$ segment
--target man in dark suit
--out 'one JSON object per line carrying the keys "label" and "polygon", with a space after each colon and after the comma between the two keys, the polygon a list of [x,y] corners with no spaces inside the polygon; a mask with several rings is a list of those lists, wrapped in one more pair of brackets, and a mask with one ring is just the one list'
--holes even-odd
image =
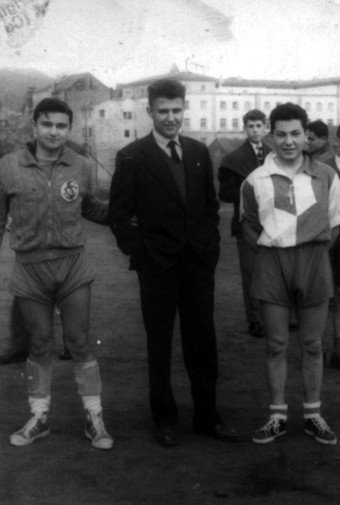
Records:
{"label": "man in dark suit", "polygon": [[329,130],[327,124],[320,120],[315,121],[311,122],[307,125],[306,135],[308,147],[309,152],[311,153],[314,159],[323,162],[334,156],[334,151],[328,140]]}
{"label": "man in dark suit", "polygon": [[158,442],[166,446],[175,445],[176,439],[177,409],[171,385],[171,348],[174,323],[177,309],[179,313],[184,362],[189,375],[194,406],[193,428],[195,432],[234,441],[239,438],[235,432],[226,429],[216,408],[217,354],[215,329],[213,317],[214,305],[214,272],[219,256],[219,205],[215,194],[211,161],[206,146],[190,138],[179,135],[184,113],[185,87],[177,81],[164,79],[154,82],[149,88],[149,102],[148,113],[153,122],[153,131],[147,136],[128,145],[117,154],[116,169],[112,181],[109,210],[109,222],[121,251],[130,256],[130,268],[137,270],[140,285],[141,307],[146,331],[149,367],[150,404]]}
{"label": "man in dark suit", "polygon": [[264,159],[271,150],[263,141],[266,131],[266,116],[262,111],[255,109],[246,113],[243,118],[244,128],[247,138],[241,146],[227,155],[223,158],[219,169],[218,176],[220,184],[219,195],[220,199],[228,203],[234,203],[234,212],[231,224],[231,234],[236,237],[237,242],[242,280],[243,295],[248,327],[248,332],[255,337],[264,337],[263,333],[260,318],[258,301],[251,295],[250,290],[256,255],[256,251],[251,249],[250,245],[244,239],[239,220],[240,190],[241,185],[247,176],[256,168],[263,164]]}

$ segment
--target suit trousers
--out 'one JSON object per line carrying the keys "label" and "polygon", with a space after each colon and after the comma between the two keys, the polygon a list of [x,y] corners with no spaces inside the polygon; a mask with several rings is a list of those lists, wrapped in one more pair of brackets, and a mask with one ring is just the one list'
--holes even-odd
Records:
{"label": "suit trousers", "polygon": [[158,428],[165,425],[174,427],[178,418],[177,408],[171,385],[171,356],[173,332],[177,309],[179,314],[182,348],[185,366],[191,382],[191,390],[194,406],[194,422],[205,425],[210,425],[217,421],[216,402],[217,356],[216,335],[213,317],[214,307],[214,271],[205,264],[190,246],[186,246],[179,260],[170,268],[163,272],[156,271],[149,267],[144,267],[138,271],[142,313],[147,336],[149,372],[150,402],[153,419]]}
{"label": "suit trousers", "polygon": [[247,322],[250,323],[260,322],[259,302],[251,293],[251,287],[256,258],[257,254],[246,241],[242,233],[236,235],[242,281],[243,296],[245,309]]}

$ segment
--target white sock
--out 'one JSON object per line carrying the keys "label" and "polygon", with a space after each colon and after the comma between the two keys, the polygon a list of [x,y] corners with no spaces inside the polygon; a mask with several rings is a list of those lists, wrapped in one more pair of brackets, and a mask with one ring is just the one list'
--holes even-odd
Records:
{"label": "white sock", "polygon": [[90,414],[96,415],[102,412],[101,400],[100,395],[96,395],[92,396],[82,395],[81,397],[85,410],[89,411]]}
{"label": "white sock", "polygon": [[51,396],[47,396],[42,398],[35,398],[30,396],[28,401],[31,409],[31,413],[35,416],[37,417],[41,417],[41,415],[48,412],[50,407]]}

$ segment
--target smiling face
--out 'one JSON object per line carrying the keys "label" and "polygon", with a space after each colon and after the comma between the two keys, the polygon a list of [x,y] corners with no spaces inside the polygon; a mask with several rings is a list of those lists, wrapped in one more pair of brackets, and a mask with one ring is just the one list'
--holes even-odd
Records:
{"label": "smiling face", "polygon": [[274,130],[273,130],[272,134],[275,151],[280,161],[284,164],[288,165],[293,164],[300,157],[305,146],[306,138],[304,130],[300,120],[295,119],[284,121],[282,120],[276,121]]}
{"label": "smiling face", "polygon": [[257,144],[261,143],[262,140],[266,133],[266,131],[265,124],[260,120],[247,120],[247,122],[245,126],[244,125],[244,130],[248,138],[252,143]]}
{"label": "smiling face", "polygon": [[33,126],[34,130],[34,135],[37,142],[37,154],[47,157],[54,156],[59,152],[67,140],[71,127],[69,117],[66,113],[51,112],[39,116]]}
{"label": "smiling face", "polygon": [[148,115],[152,118],[155,130],[164,137],[170,140],[175,138],[182,125],[184,113],[184,100],[180,98],[171,99],[160,97],[155,99],[150,107],[148,107]]}

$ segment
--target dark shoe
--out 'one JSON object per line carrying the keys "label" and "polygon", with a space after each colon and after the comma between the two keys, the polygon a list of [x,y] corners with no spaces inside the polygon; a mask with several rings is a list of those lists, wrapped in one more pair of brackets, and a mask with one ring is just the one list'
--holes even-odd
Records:
{"label": "dark shoe", "polygon": [[324,353],[324,364],[329,367],[336,368],[340,369],[340,354],[338,353],[334,353],[334,352],[328,356],[326,355],[328,354]]}
{"label": "dark shoe", "polygon": [[194,423],[193,429],[194,433],[213,437],[219,440],[230,442],[240,442],[242,439],[240,435],[237,431],[233,429],[229,429],[225,426],[223,422],[217,422],[216,424],[210,425],[206,425],[206,426]]}
{"label": "dark shoe", "polygon": [[250,323],[248,327],[248,333],[253,336],[259,338],[264,338],[264,334],[263,329],[261,323],[257,322],[252,322],[254,323]]}
{"label": "dark shoe", "polygon": [[8,364],[12,364],[24,362],[26,361],[30,353],[26,352],[12,352],[14,353],[9,353],[0,357],[0,364],[4,365]]}
{"label": "dark shoe", "polygon": [[67,347],[64,347],[63,351],[60,353],[59,358],[61,360],[71,360],[72,358],[72,357]]}
{"label": "dark shoe", "polygon": [[265,444],[269,443],[273,441],[278,437],[287,433],[287,420],[275,417],[271,417],[266,424],[259,429],[253,434],[252,441],[257,444]]}
{"label": "dark shoe", "polygon": [[305,420],[305,433],[309,435],[314,437],[316,441],[323,444],[330,445],[335,445],[337,442],[337,438],[325,421],[321,416],[313,417]]}
{"label": "dark shoe", "polygon": [[157,441],[160,445],[165,446],[172,446],[176,445],[176,435],[175,430],[173,427],[165,426],[158,429],[156,435]]}

